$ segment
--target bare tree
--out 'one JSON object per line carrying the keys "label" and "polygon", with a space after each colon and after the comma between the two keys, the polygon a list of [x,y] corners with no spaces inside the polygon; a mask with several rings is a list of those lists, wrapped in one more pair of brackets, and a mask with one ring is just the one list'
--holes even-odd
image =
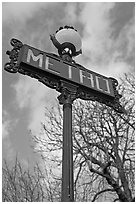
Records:
{"label": "bare tree", "polygon": [[[88,163],[89,169],[93,178],[97,174],[99,178],[104,178],[99,180],[99,185],[101,189],[96,191],[92,201],[96,200],[101,194],[108,192],[112,194],[110,199],[118,199],[121,201],[132,201],[134,198],[134,161],[135,163],[134,154],[134,124],[135,126],[134,117],[134,97],[133,93],[134,83],[133,79],[131,79],[134,76],[130,76],[130,79],[125,74],[125,78],[119,88],[119,89],[123,96],[122,101],[127,113],[126,115],[120,115],[110,108],[95,102],[88,102],[84,103],[81,101],[75,102],[78,104],[74,108],[74,149],[76,153],[80,155],[77,159],[84,158],[86,163]],[[97,177],[96,178],[95,186],[98,186]],[[104,181],[106,182],[104,187]]]}
{"label": "bare tree", "polygon": [[[135,154],[134,131],[135,131],[134,110],[134,76],[130,74],[124,76],[120,83],[119,90],[123,97],[122,96],[121,102],[126,110],[126,114],[119,114],[112,109],[96,102],[78,100],[74,102],[73,111],[73,145],[74,157],[75,179],[75,201],[102,201],[115,201],[117,200],[125,202],[129,202],[134,201],[134,188]],[[45,133],[44,138],[39,136],[32,136],[38,145],[37,151],[40,150],[42,154],[43,159],[46,160],[48,155],[50,154],[49,158],[57,168],[61,168],[62,133],[62,108],[58,105],[50,111],[46,110],[45,122],[43,126]],[[61,179],[61,175],[56,174],[55,179]]]}
{"label": "bare tree", "polygon": [[6,161],[4,161],[3,167],[2,188],[2,198],[3,202],[39,202],[50,201],[54,201],[55,197],[57,202],[57,195],[59,195],[58,191],[56,194],[56,187],[60,185],[58,185],[58,181],[51,179],[52,173],[50,176],[45,168],[44,167],[43,172],[37,163],[33,170],[29,171],[31,170],[24,168],[18,160],[16,157],[15,163],[13,167],[9,167]]}
{"label": "bare tree", "polygon": [[[78,100],[74,102],[73,111],[73,139],[74,171],[75,201],[117,201],[117,200],[125,202],[135,201],[134,195],[135,166],[135,149],[134,134],[135,128],[134,111],[134,91],[135,87],[134,82],[134,77],[131,75],[125,75],[124,79],[121,79],[119,90],[123,96],[121,102],[126,110],[126,114],[120,114],[114,111],[114,110],[96,102]],[[35,143],[35,151],[41,153],[43,162],[42,170],[37,164],[32,171],[24,169],[19,161],[16,159],[15,164],[11,169],[5,161],[3,167],[3,180],[2,187],[3,201],[19,202],[25,202],[60,201],[61,187],[61,176],[62,154],[62,109],[57,102],[57,107],[52,108],[50,111],[46,109],[45,119],[45,123],[43,124],[44,136],[33,136]]]}

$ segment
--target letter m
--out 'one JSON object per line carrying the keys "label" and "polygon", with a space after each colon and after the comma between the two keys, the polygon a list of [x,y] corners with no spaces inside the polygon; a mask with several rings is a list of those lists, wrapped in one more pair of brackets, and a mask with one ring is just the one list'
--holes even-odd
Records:
{"label": "letter m", "polygon": [[28,49],[27,60],[28,63],[32,64],[34,63],[31,63],[31,59],[35,62],[39,61],[38,62],[38,66],[41,67],[42,67],[43,57],[43,56],[44,55],[40,54],[36,56],[34,54],[31,49]]}

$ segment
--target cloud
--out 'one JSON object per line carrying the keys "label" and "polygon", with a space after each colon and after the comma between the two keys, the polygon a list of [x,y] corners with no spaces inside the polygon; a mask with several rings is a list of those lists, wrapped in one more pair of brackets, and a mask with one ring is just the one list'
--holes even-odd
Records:
{"label": "cloud", "polygon": [[8,137],[10,129],[10,121],[9,120],[5,120],[2,124],[2,138],[4,139]]}
{"label": "cloud", "polygon": [[[38,84],[38,83],[35,79],[33,80],[26,76],[24,77],[20,76],[18,81],[13,85],[10,86],[13,87],[15,89],[16,93],[16,97],[17,103],[20,109],[27,107],[31,104],[32,104],[32,107],[35,107],[36,100],[34,100],[35,96],[37,98],[35,99],[41,98],[42,94],[42,91],[39,91],[39,88],[40,84]],[[36,92],[37,93],[40,95],[37,97],[36,96]],[[38,92],[36,91],[37,89],[38,87]]]}
{"label": "cloud", "polygon": [[109,17],[108,15],[110,10],[114,7],[114,3],[86,3],[81,12],[80,19],[83,24],[84,24],[83,37],[82,41],[83,43],[83,53],[85,53],[85,55],[90,56],[92,59],[92,61],[96,61],[100,57],[104,58],[101,60],[104,60],[105,51],[111,46],[111,43],[109,38],[110,30],[110,22]]}
{"label": "cloud", "polygon": [[10,135],[10,134],[16,125],[18,121],[18,119],[11,120],[14,118],[12,118],[11,118],[10,114],[7,110],[3,109],[2,112],[2,138],[5,139],[9,137]]}
{"label": "cloud", "polygon": [[135,40],[135,31],[134,20],[132,17],[128,23],[124,26],[123,27],[120,32],[117,38],[113,44],[113,45],[115,49],[115,54],[117,51],[117,58],[120,57],[118,58],[123,58],[123,60],[125,60],[130,57],[130,56],[134,54]]}
{"label": "cloud", "polygon": [[9,161],[13,161],[14,156],[15,158],[16,153],[9,138],[4,138],[2,142],[2,148],[3,146],[2,151],[3,159],[5,159]]}
{"label": "cloud", "polygon": [[16,22],[21,21],[19,22],[23,23],[28,19],[32,17],[36,11],[37,11],[41,8],[46,5],[49,5],[47,4],[49,3],[45,4],[41,2],[10,2],[6,3],[8,2],[3,2],[3,11],[2,15],[4,24],[7,21],[18,21]]}
{"label": "cloud", "polygon": [[2,121],[3,119],[2,124],[2,138],[4,139],[8,137],[11,129],[11,120],[7,111],[5,110],[3,110],[3,114]]}
{"label": "cloud", "polygon": [[[134,53],[134,16],[132,19],[130,18],[125,22],[123,20],[127,13],[119,13],[119,20],[116,14],[115,16],[114,10],[116,3],[96,3],[85,3],[83,7],[79,16],[79,19],[83,24],[82,43],[83,55],[81,55],[81,59],[78,61],[85,66],[93,71],[98,72],[102,74],[106,74],[106,76],[110,76],[117,77],[125,72],[133,70]],[[118,33],[117,38],[113,35],[116,31]],[[121,24],[119,30],[117,24],[117,23]],[[116,23],[113,23],[115,19],[117,19]],[[113,17],[111,14],[113,10]],[[118,7],[120,5],[117,5],[117,9]],[[132,13],[132,10],[129,11]]]}
{"label": "cloud", "polygon": [[[3,24],[8,25],[12,30],[14,34],[14,37],[19,39],[25,43],[33,46],[39,49],[43,50],[47,49],[49,52],[50,48],[49,43],[50,42],[49,37],[49,33],[51,32],[53,24],[55,25],[58,19],[60,20],[64,18],[59,18],[59,12],[55,20],[56,13],[61,10],[60,6],[65,4],[59,4],[44,3],[39,2],[35,3],[3,3]],[[18,80],[14,84],[12,83],[11,87],[15,90],[16,94],[16,106],[22,110],[27,107],[28,111],[28,115],[25,117],[28,117],[28,128],[35,134],[39,132],[41,127],[41,123],[44,118],[45,106],[52,105],[52,101],[55,97],[56,93],[50,89],[47,88],[36,80],[28,77],[19,76]],[[6,29],[4,31],[6,34]]]}
{"label": "cloud", "polygon": [[[2,12],[3,30],[4,35],[3,36],[3,40],[7,35],[9,39],[13,37],[19,39],[24,43],[34,43],[39,45],[43,36],[46,32],[46,24],[47,20],[43,18],[43,20],[41,14],[46,13],[47,13],[49,7],[51,3],[49,2],[3,2]],[[40,23],[39,20],[42,19]]]}
{"label": "cloud", "polygon": [[73,2],[67,2],[67,3],[64,9],[65,9],[65,12],[63,13],[67,14],[63,17],[65,18],[64,21],[65,22],[67,23],[65,24],[71,25],[75,24],[78,19],[77,18],[77,5],[79,5],[75,2],[71,3]]}
{"label": "cloud", "polygon": [[11,134],[18,121],[17,119],[12,120],[10,115],[9,112],[8,112],[4,109],[1,111],[3,112],[2,119],[2,148],[3,146],[2,150],[2,154],[4,159],[9,159],[7,160],[12,161],[14,156],[16,155],[14,154],[16,154],[13,146],[11,140]]}
{"label": "cloud", "polygon": [[11,86],[15,89],[16,93],[16,103],[18,107],[22,110],[25,108],[29,109],[28,110],[28,127],[26,128],[31,129],[31,130],[33,134],[38,134],[41,130],[41,122],[44,120],[45,116],[45,106],[52,106],[53,102],[52,102],[55,97],[57,94],[52,90],[48,88],[47,87],[36,80],[34,79],[32,79],[26,76],[24,77],[20,76],[18,81],[13,85]]}

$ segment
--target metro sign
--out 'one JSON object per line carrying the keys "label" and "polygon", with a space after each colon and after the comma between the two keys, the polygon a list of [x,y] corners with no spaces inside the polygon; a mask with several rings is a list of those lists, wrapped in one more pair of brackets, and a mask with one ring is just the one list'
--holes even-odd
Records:
{"label": "metro sign", "polygon": [[81,66],[79,68],[77,65],[64,61],[60,58],[53,56],[48,53],[39,50],[35,48],[31,47],[27,45],[23,45],[22,49],[21,50],[19,60],[18,62],[23,69],[28,69],[40,71],[41,70],[46,76],[46,74],[57,75],[55,76],[69,81],[92,90],[97,91],[101,93],[111,97],[115,97],[112,83],[112,79],[108,78],[104,76],[91,71]]}
{"label": "metro sign", "polygon": [[67,82],[67,87],[71,87],[70,90],[74,89],[74,99],[79,98],[84,100],[88,100],[97,101],[111,107],[115,110],[120,113],[124,113],[125,112],[122,106],[120,105],[119,100],[121,96],[116,89],[116,87],[118,84],[117,80],[113,78],[109,78],[89,70],[73,61],[74,62],[69,62],[64,60],[59,56],[54,54],[45,52],[37,49],[25,44],[22,44],[22,42],[16,39],[11,39],[11,44],[13,47],[12,51],[7,51],[6,54],[8,54],[11,62],[6,63],[4,67],[5,70],[11,73],[15,73],[19,72],[21,74],[27,75],[37,79],[44,84],[49,87],[55,89],[64,94],[66,93],[63,91],[68,89],[64,87]]}

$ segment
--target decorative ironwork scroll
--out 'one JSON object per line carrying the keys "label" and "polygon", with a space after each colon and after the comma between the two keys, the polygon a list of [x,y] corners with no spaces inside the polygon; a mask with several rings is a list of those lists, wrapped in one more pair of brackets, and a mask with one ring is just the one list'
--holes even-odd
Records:
{"label": "decorative ironwork scroll", "polygon": [[[4,67],[4,68],[7,72],[14,73],[18,73],[29,76],[36,79],[42,83],[50,88],[55,89],[62,94],[58,97],[60,104],[63,104],[63,100],[69,95],[72,102],[76,99],[79,98],[84,100],[88,100],[97,101],[106,105],[113,108],[113,109],[119,113],[125,113],[124,109],[121,105],[119,101],[119,100],[122,96],[118,93],[117,89],[118,83],[116,79],[112,78],[110,78],[112,81],[114,93],[115,97],[111,99],[104,95],[95,91],[89,91],[89,89],[85,88],[80,85],[77,84],[77,85],[72,82],[70,82],[63,80],[59,77],[53,76],[55,75],[45,74],[40,71],[25,69],[19,64],[18,60],[21,56],[21,49],[23,45],[24,44],[20,41],[16,39],[11,39],[10,43],[13,47],[12,51],[7,51],[6,54],[9,55],[10,61],[11,62],[6,63]],[[74,62],[73,62],[72,66],[75,64],[78,68],[85,69],[85,68],[78,64]],[[50,53],[48,54],[50,55],[59,59],[60,59],[60,57],[54,54]],[[66,85],[67,82],[67,87]]]}
{"label": "decorative ironwork scroll", "polygon": [[6,53],[8,56],[9,54],[10,62],[6,63],[4,67],[4,69],[8,72],[13,73],[17,73],[18,71],[19,66],[17,62],[19,55],[20,50],[23,45],[22,42],[18,40],[13,38],[14,39],[11,39],[10,43],[13,47],[14,48],[10,51],[7,51]]}

